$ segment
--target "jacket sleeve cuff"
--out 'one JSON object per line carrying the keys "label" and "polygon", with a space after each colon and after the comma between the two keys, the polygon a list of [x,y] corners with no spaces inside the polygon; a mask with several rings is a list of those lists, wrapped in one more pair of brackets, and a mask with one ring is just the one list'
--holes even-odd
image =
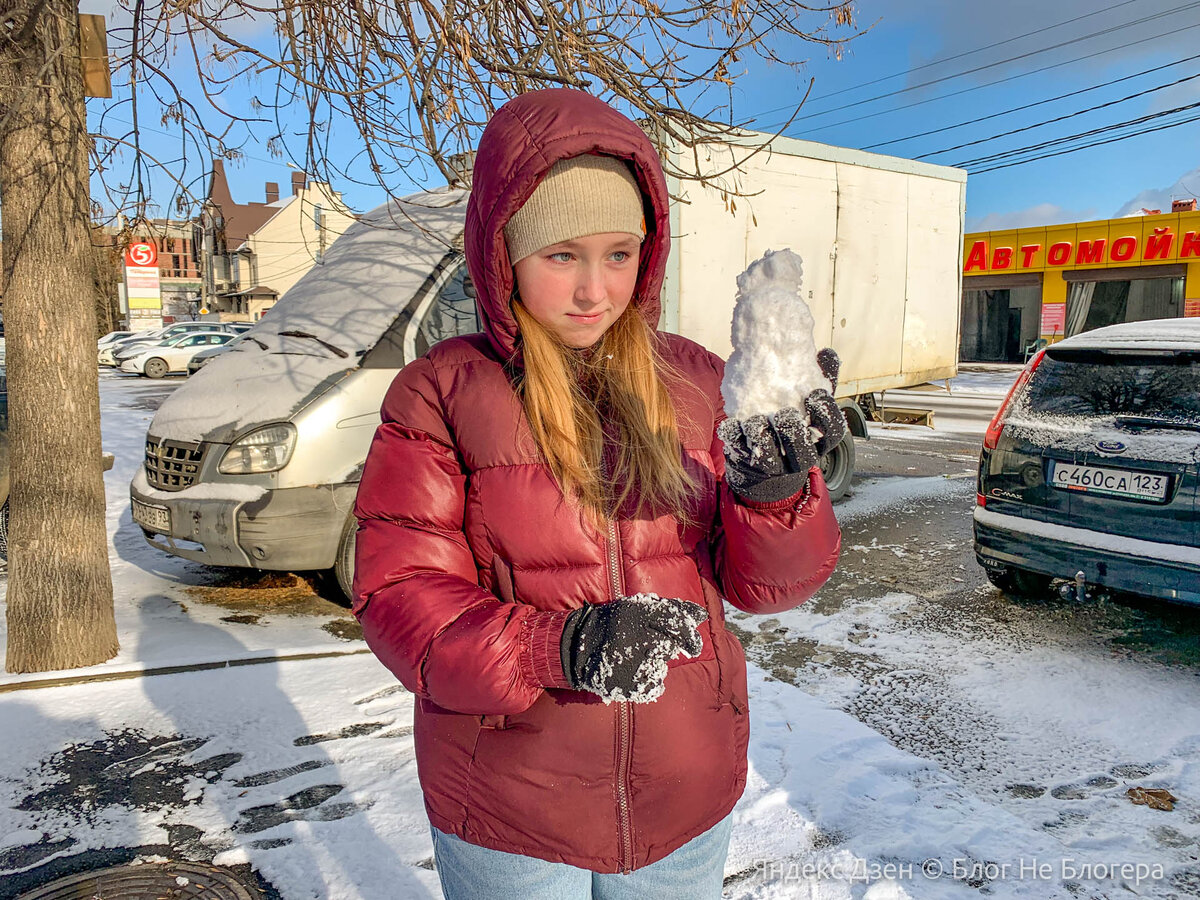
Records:
{"label": "jacket sleeve cuff", "polygon": [[820,470],[819,466],[810,469],[802,488],[790,497],[775,501],[756,501],[735,493],[741,503],[748,508],[759,511],[767,511],[800,508],[812,495],[811,483],[815,472],[819,478]]}
{"label": "jacket sleeve cuff", "polygon": [[534,611],[526,615],[521,624],[519,663],[522,675],[527,683],[545,688],[569,689],[571,686],[563,670],[561,654],[561,642],[565,624],[572,610],[554,612]]}

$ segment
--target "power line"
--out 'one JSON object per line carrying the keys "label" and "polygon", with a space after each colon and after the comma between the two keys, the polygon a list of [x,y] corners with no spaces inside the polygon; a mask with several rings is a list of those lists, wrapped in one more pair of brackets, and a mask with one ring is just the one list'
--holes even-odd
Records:
{"label": "power line", "polygon": [[[1119,3],[1010,38],[930,62],[902,71],[847,87],[816,98],[822,100],[887,81],[929,68],[947,63],[966,56],[970,56],[1079,21],[1083,19],[1129,5],[1140,0],[1124,0]],[[753,113],[752,118],[793,108],[785,105]]]}
{"label": "power line", "polygon": [[951,151],[984,143],[1038,128],[1106,108],[1182,84],[1200,78],[1200,72],[1174,81],[1160,85],[1094,106],[1022,127],[964,143],[919,155],[913,158],[919,160]]}
{"label": "power line", "polygon": [[[817,112],[795,118],[798,122],[826,115],[832,112],[850,109],[879,100],[892,98],[900,94],[912,92],[950,80],[994,68],[1112,33],[1168,16],[1200,7],[1200,0],[1191,2],[1132,21],[1110,27],[1049,46],[983,65],[900,89],[896,91],[874,96],[832,109]],[[1172,29],[1168,34],[1174,33],[1180,29]],[[819,126],[823,128],[834,126]]]}
{"label": "power line", "polygon": [[955,166],[963,168],[979,164],[987,164],[1026,152],[1034,151],[1115,130],[1119,128],[1135,126],[1178,113],[1200,108],[1200,100],[1194,103],[1116,123],[1066,136],[1052,139],[1023,147],[962,161]]}
{"label": "power line", "polygon": [[897,107],[825,125],[816,126],[813,131],[827,130],[841,125],[859,122],[878,116],[890,114],[938,100],[942,100],[1049,71],[1119,50],[1123,50],[1165,37],[1177,35],[1189,30],[1200,28],[1200,21],[1191,25],[1172,28],[1164,32],[1114,47],[1015,74],[934,97],[916,101]]}
{"label": "power line", "polygon": [[1013,162],[1008,162],[986,168],[970,171],[972,176],[1023,165],[1040,160],[1066,155],[1086,149],[1118,142],[1144,135],[1161,131],[1198,121],[1200,121],[1200,113],[1171,123],[1167,123],[1107,139],[1091,142],[1078,147],[1065,149],[1030,157],[1026,159]]}
{"label": "power line", "polygon": [[1033,108],[1107,87],[1182,64],[1200,59],[1198,54],[1098,84],[1090,86],[1042,100],[1014,107],[954,124],[907,136],[864,146],[860,149],[870,150],[937,134]]}

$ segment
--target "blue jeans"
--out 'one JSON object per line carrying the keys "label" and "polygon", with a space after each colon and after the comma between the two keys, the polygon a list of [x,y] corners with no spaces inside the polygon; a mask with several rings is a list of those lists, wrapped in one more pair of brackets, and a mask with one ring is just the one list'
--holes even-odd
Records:
{"label": "blue jeans", "polygon": [[601,874],[568,865],[481,847],[432,828],[435,860],[445,900],[492,900],[509,897],[525,900],[721,900],[724,867],[729,845],[732,817],[728,816],[708,831],[694,838],[663,859],[628,874]]}

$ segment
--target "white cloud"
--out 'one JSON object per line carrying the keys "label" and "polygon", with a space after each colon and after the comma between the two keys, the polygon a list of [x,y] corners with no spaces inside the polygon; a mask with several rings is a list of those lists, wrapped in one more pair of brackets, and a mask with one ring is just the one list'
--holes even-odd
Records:
{"label": "white cloud", "polygon": [[966,232],[994,231],[1087,221],[1098,217],[1097,209],[1075,210],[1066,208],[1052,203],[1042,203],[1025,209],[1004,213],[992,213],[979,217],[967,216],[966,221]]}
{"label": "white cloud", "polygon": [[1172,199],[1188,199],[1200,197],[1200,166],[1181,176],[1174,184],[1165,188],[1144,190],[1128,201],[1115,213],[1115,217],[1120,217],[1139,214],[1142,208],[1170,211]]}

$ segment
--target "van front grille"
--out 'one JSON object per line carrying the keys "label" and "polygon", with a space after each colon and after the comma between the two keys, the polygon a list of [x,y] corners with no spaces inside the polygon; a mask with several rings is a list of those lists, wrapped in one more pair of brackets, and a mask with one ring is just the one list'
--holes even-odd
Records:
{"label": "van front grille", "polygon": [[194,484],[199,474],[206,447],[204,443],[190,443],[148,436],[146,441],[145,460],[146,477],[150,487],[168,491],[180,491]]}

